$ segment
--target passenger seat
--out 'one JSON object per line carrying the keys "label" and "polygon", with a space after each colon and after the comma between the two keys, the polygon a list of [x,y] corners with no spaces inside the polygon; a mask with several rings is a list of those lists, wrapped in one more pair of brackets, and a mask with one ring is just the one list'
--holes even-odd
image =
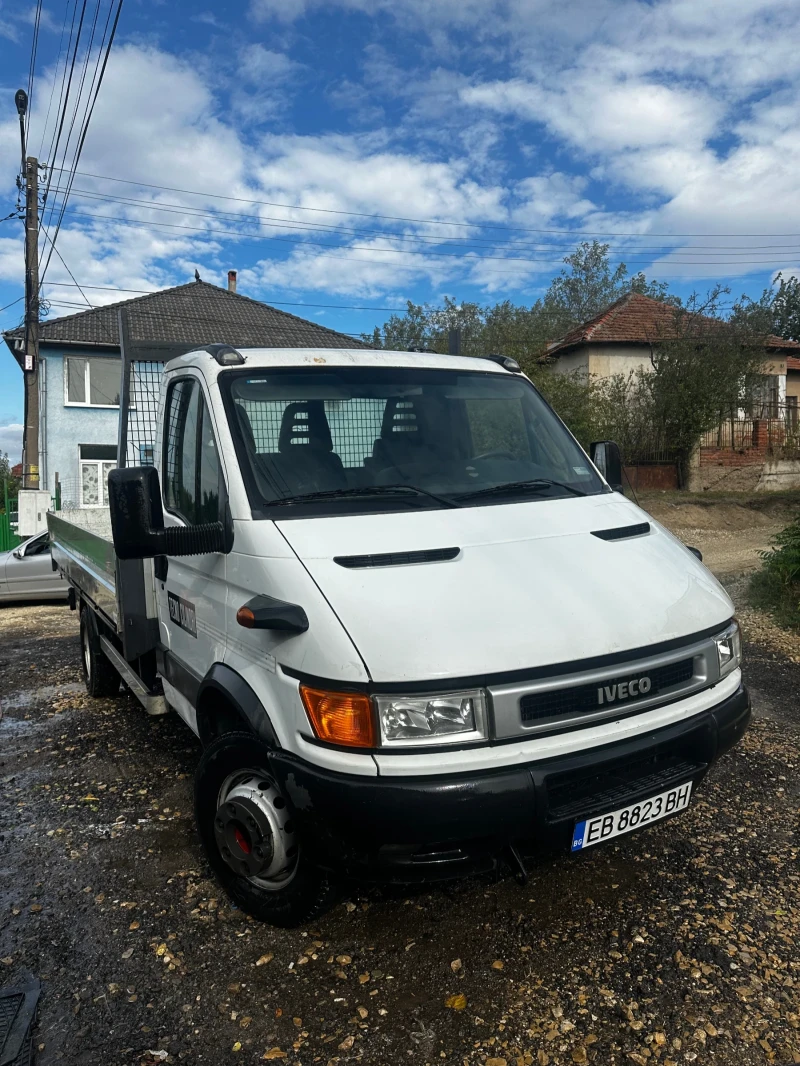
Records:
{"label": "passenger seat", "polygon": [[288,404],[283,414],[278,443],[279,453],[260,457],[266,468],[271,468],[279,484],[286,484],[289,494],[329,490],[346,487],[347,481],[341,458],[334,452],[330,429],[324,409],[324,401],[319,400],[293,402]]}

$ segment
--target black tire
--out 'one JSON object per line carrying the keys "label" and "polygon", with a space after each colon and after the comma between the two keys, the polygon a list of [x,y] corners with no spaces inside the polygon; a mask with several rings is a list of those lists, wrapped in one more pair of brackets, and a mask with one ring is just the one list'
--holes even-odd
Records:
{"label": "black tire", "polygon": [[102,651],[96,619],[90,608],[84,606],[80,617],[81,660],[85,684],[89,696],[99,698],[110,698],[119,694],[120,676]]}
{"label": "black tire", "polygon": [[[336,885],[329,873],[320,869],[294,832],[290,808],[267,771],[270,748],[251,732],[239,731],[221,735],[204,750],[195,775],[195,816],[204,851],[217,878],[236,905],[256,919],[277,927],[292,928],[309,921],[329,909],[336,897]],[[237,873],[223,856],[218,815],[228,808],[228,803],[218,806],[225,786],[239,775],[246,776],[251,769],[268,795],[275,797],[275,806],[285,811],[286,825],[291,831],[290,840],[297,842],[288,848],[295,851],[289,871],[270,888],[263,887],[258,878]],[[260,844],[264,838],[256,831],[252,838]],[[237,859],[229,854],[231,863]]]}

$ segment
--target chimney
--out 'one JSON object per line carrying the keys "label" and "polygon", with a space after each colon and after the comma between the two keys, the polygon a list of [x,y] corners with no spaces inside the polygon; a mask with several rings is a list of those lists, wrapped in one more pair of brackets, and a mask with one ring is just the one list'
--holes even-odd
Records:
{"label": "chimney", "polygon": [[237,288],[237,274],[236,270],[228,270],[228,291],[235,293]]}

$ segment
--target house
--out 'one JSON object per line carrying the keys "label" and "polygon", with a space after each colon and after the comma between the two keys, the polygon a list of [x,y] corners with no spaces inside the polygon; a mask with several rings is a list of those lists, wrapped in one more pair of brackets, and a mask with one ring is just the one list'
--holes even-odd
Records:
{"label": "house", "polygon": [[787,355],[787,368],[786,401],[791,423],[796,428],[798,421],[798,407],[800,403],[800,355]]}
{"label": "house", "polygon": [[[130,331],[138,345],[148,344],[167,358],[212,342],[224,342],[239,347],[353,348],[368,347],[356,339],[249,298],[235,291],[235,272],[230,271],[228,290],[199,280],[151,294],[42,322],[40,327],[39,394],[39,485],[55,494],[56,477],[60,483],[63,506],[104,506],[108,471],[116,465],[121,374],[118,310],[126,309]],[[17,329],[3,333],[7,345],[22,367],[23,330]],[[142,463],[153,457],[141,456]]]}
{"label": "house", "polygon": [[[650,355],[653,345],[675,335],[675,308],[669,304],[632,291],[616,301],[599,314],[548,345],[545,358],[556,373],[582,372],[597,377],[609,377],[616,374],[627,374],[640,368],[651,369]],[[775,409],[787,404],[787,357],[792,357],[799,368],[789,396],[800,397],[800,343],[770,336],[766,346],[771,358],[764,371],[771,379],[766,403]]]}

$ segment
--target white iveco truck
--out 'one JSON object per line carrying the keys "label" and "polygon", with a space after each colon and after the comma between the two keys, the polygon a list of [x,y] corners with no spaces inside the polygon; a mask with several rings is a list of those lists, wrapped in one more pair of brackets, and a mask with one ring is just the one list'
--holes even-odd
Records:
{"label": "white iveco truck", "polygon": [[126,363],[119,467],[108,476],[113,541],[57,514],[49,517],[54,560],[75,589],[88,692],[112,696],[121,676],[152,714],[173,707],[205,745],[196,776],[196,818],[211,866],[239,907],[278,926],[304,921],[328,905],[338,875],[409,882],[490,870],[503,860],[524,877],[524,854],[545,846],[581,851],[685,809],[710,765],[743,735],[751,712],[740,670],[740,635],[727,594],[693,553],[621,494],[619,450],[608,441],[592,447],[592,462],[512,360],[362,350],[248,349],[212,345],[157,366]]}

